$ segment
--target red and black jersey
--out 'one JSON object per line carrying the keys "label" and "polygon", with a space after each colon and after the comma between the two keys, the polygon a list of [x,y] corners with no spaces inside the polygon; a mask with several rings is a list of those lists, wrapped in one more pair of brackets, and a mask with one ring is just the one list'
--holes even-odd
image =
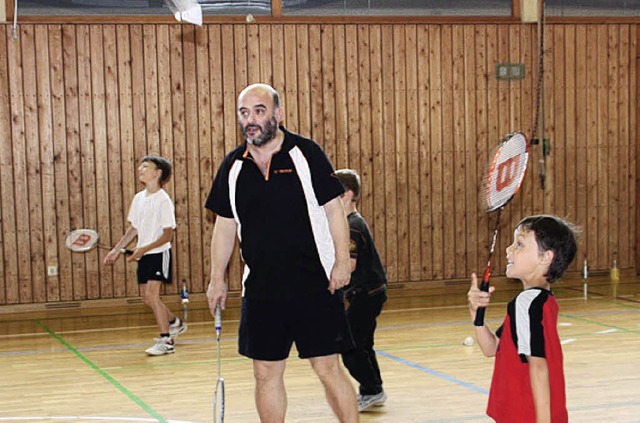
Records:
{"label": "red and black jersey", "polygon": [[487,410],[487,414],[499,423],[535,423],[536,417],[527,356],[541,357],[546,359],[549,371],[551,411],[551,422],[556,423],[568,423],[562,351],[557,326],[559,309],[557,301],[550,291],[539,288],[531,288],[520,293],[508,304],[507,315],[502,325],[496,333],[500,339],[497,351]]}

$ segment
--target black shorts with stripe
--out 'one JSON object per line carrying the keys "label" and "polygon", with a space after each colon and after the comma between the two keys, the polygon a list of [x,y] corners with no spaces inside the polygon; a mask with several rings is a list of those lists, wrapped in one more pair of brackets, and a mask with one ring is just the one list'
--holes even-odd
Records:
{"label": "black shorts with stripe", "polygon": [[150,254],[144,255],[138,262],[137,277],[138,283],[143,284],[148,282],[149,280],[160,281],[164,283],[172,283],[172,255],[171,248],[160,253]]}

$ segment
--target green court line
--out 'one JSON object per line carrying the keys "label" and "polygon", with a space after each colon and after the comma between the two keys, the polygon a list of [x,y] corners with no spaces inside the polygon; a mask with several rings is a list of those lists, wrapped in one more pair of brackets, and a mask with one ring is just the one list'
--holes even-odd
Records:
{"label": "green court line", "polygon": [[121,384],[102,369],[90,360],[65,340],[39,320],[36,320],[35,322],[55,339],[75,355],[86,364],[100,374],[104,378],[148,413],[162,423],[168,423],[166,419]]}

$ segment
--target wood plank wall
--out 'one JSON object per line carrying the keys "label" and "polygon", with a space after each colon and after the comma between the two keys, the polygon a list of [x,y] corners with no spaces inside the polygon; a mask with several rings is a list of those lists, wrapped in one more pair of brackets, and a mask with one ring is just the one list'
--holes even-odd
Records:
{"label": "wood plank wall", "polygon": [[[139,188],[135,171],[142,156],[157,153],[172,159],[176,172],[167,188],[175,201],[178,224],[175,241],[175,279],[187,279],[192,292],[204,291],[209,267],[209,243],[213,219],[202,207],[215,171],[224,155],[239,143],[235,112],[236,94],[250,82],[267,82],[283,93],[287,128],[311,137],[323,145],[336,167],[351,167],[360,171],[365,188],[359,209],[371,225],[392,285],[461,279],[484,266],[495,216],[484,212],[479,192],[481,176],[491,151],[503,135],[516,130],[532,135],[538,74],[536,25],[518,24],[212,24],[203,26],[142,24],[20,25],[18,39],[13,39],[11,25],[0,27],[0,305],[137,297],[135,266],[121,260],[111,269],[101,265],[105,250],[73,255],[63,245],[68,230],[81,227],[98,228],[104,243],[116,242],[125,230],[129,202]],[[606,270],[615,251],[622,269],[636,269],[636,133],[638,29],[635,24],[547,24],[545,32],[543,131],[537,137],[550,139],[544,191],[540,181],[542,145],[533,146],[531,166],[521,192],[505,210],[494,274],[503,274],[503,250],[510,241],[513,226],[523,215],[546,212],[567,217],[583,228],[579,255],[587,254],[592,270]],[[524,62],[527,76],[521,81],[496,81],[496,63]],[[239,291],[240,267],[237,251],[230,269],[230,289]],[[59,276],[47,276],[48,265],[58,266]],[[178,291],[176,283],[166,293]]]}

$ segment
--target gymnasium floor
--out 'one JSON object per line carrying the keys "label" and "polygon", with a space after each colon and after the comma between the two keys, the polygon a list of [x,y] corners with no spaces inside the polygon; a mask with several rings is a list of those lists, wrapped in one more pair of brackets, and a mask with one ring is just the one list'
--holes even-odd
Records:
{"label": "gymnasium floor", "polygon": [[[215,334],[211,318],[202,297],[191,301],[188,311],[189,330],[179,338],[175,355],[149,358],[143,351],[152,344],[156,329],[152,316],[142,304],[108,308],[58,310],[13,314],[0,309],[0,422],[208,422],[212,420],[212,399],[217,373]],[[476,345],[464,346],[461,341],[474,332],[465,306],[467,285],[461,284],[444,289],[414,290],[390,290],[390,299],[379,321],[376,346],[388,396],[386,405],[361,415],[361,422],[433,422],[443,423],[492,421],[484,415],[494,360],[483,357]],[[588,298],[583,297],[581,281],[565,281],[554,287],[561,309],[560,332],[564,348],[569,413],[571,422],[640,422],[640,280],[624,278],[615,291],[606,277],[590,279]],[[253,399],[252,362],[236,354],[237,298],[225,313],[222,340],[222,373],[226,382],[226,421],[231,423],[258,422]],[[322,389],[306,361],[298,359],[293,350],[285,376],[289,399],[287,422],[335,422],[324,399]],[[521,289],[516,282],[505,282],[496,293],[487,315],[489,327],[498,327],[504,312],[504,303]],[[183,313],[178,297],[169,305]]]}

